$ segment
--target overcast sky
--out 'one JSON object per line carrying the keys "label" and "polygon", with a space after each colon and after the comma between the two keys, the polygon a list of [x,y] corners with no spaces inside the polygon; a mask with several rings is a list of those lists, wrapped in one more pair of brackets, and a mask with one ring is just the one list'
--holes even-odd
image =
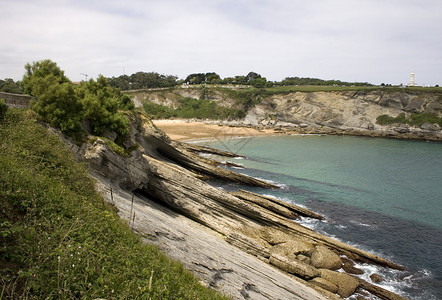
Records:
{"label": "overcast sky", "polygon": [[143,0],[0,0],[0,79],[9,78],[21,80],[26,63],[46,59],[54,60],[71,80],[78,81],[86,77],[82,73],[94,78],[100,74],[109,77],[141,71],[173,75],[184,78],[190,73],[215,72],[222,77],[245,75],[252,70],[271,80],[280,80],[292,76],[392,84],[408,83],[410,72],[414,70],[417,84],[442,85],[442,0],[311,0]]}

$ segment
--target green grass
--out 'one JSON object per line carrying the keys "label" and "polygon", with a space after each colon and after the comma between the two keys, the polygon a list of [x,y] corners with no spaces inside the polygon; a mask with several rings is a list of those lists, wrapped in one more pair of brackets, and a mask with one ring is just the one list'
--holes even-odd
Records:
{"label": "green grass", "polygon": [[0,299],[93,299],[97,298],[116,299],[225,299],[218,294],[201,286],[198,281],[178,263],[171,261],[154,246],[144,244],[116,214],[114,208],[104,202],[102,198],[94,189],[94,182],[87,174],[87,169],[75,161],[58,138],[36,123],[34,113],[10,108],[0,123]]}
{"label": "green grass", "polygon": [[168,118],[180,118],[189,119],[193,118],[202,119],[215,119],[215,120],[231,118],[238,118],[242,116],[240,111],[235,109],[223,107],[218,105],[213,101],[202,99],[184,98],[179,101],[181,105],[176,109],[161,105],[148,101],[143,101],[143,107],[147,115],[153,119]]}
{"label": "green grass", "polygon": [[396,117],[392,117],[388,115],[382,115],[378,116],[376,121],[379,125],[402,124],[407,124],[413,126],[417,126],[419,127],[426,123],[434,124],[435,123],[442,127],[442,118],[434,114],[424,113],[414,113],[407,117],[406,117],[405,113],[401,113]]}

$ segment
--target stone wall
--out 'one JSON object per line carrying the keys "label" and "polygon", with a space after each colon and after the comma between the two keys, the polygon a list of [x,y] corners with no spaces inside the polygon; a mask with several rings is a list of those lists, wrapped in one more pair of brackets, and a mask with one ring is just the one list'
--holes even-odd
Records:
{"label": "stone wall", "polygon": [[21,108],[25,108],[29,107],[30,103],[30,101],[32,97],[28,95],[0,92],[0,99],[4,100],[7,106]]}

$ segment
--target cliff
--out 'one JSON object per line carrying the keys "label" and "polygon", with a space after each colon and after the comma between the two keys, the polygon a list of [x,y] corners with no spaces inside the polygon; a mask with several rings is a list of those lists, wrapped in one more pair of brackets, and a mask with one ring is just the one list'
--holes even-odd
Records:
{"label": "cliff", "polygon": [[278,188],[267,182],[236,173],[219,167],[221,163],[201,157],[200,152],[219,152],[206,148],[202,148],[172,141],[145,117],[136,113],[128,115],[131,121],[130,132],[123,144],[126,149],[133,149],[126,155],[120,155],[110,148],[108,141],[93,136],[80,146],[65,136],[65,142],[78,159],[90,164],[92,175],[98,179],[98,186],[105,196],[120,209],[120,215],[128,219],[133,228],[145,236],[147,241],[156,243],[171,256],[181,261],[207,285],[222,290],[236,299],[339,299],[362,293],[370,293],[384,299],[404,299],[398,295],[355,277],[361,271],[353,266],[355,261],[403,270],[403,267],[387,260],[315,232],[295,222],[300,217],[324,219],[318,215],[303,208],[270,198],[240,190],[230,193],[207,184],[204,180],[210,177],[266,188]]}
{"label": "cliff", "polygon": [[[181,98],[205,99],[216,102],[220,106],[228,107],[243,112],[243,118],[232,123],[232,125],[274,128],[284,131],[295,131],[306,133],[346,134],[389,137],[436,140],[442,140],[441,122],[442,114],[442,91],[437,88],[431,89],[419,88],[375,88],[367,89],[359,88],[349,89],[332,88],[327,89],[294,87],[290,88],[275,88],[258,90],[248,89],[236,89],[209,87],[205,88],[180,88],[156,91],[139,91],[130,93],[133,100],[139,107],[146,101],[173,108],[179,107]],[[411,120],[416,116],[432,116],[438,119],[439,124],[431,120],[412,123],[401,121],[383,125],[379,124],[377,120],[380,116],[397,117],[403,114],[406,120]]]}

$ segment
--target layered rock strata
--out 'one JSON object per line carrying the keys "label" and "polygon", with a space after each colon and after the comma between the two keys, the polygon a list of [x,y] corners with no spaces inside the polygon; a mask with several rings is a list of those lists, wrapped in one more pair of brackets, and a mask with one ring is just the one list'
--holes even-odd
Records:
{"label": "layered rock strata", "polygon": [[[203,259],[199,260],[197,256],[186,262],[185,250],[176,255],[209,286],[220,288],[224,285],[229,286],[228,291],[235,299],[314,299],[348,297],[362,289],[384,299],[401,299],[397,295],[355,278],[342,267],[347,263],[362,262],[397,269],[404,269],[400,265],[315,232],[297,223],[296,219],[299,215],[311,218],[323,219],[323,217],[306,209],[274,199],[245,191],[230,193],[212,186],[201,180],[210,177],[266,188],[278,188],[272,184],[218,167],[219,163],[199,156],[197,147],[172,141],[143,116],[132,114],[131,119],[131,131],[124,144],[127,149],[135,149],[126,157],[118,155],[101,139],[95,138],[79,147],[65,140],[79,159],[89,163],[92,174],[124,195],[115,204],[123,211],[122,215],[127,217],[128,194],[134,193],[139,196],[137,202],[129,216],[129,220],[145,220],[147,211],[142,206],[161,207],[171,219],[179,219],[209,231],[217,238],[209,240],[220,244],[219,248],[210,247],[213,254],[200,248]],[[172,238],[174,244],[169,248],[183,248],[197,253],[194,247],[209,247],[206,242],[197,239],[204,237],[188,233],[185,237]],[[302,283],[302,292],[284,287],[285,292],[281,292],[281,286],[270,291],[264,286],[277,284],[280,276],[284,282]],[[164,227],[157,232],[148,225],[137,225],[139,231],[154,240],[168,234]],[[221,252],[235,249],[238,259]],[[251,261],[243,262],[245,256]],[[168,219],[167,224],[176,224]],[[321,295],[314,292],[311,288],[319,291]],[[202,149],[206,153],[212,150]],[[169,246],[163,246],[167,252]],[[288,297],[282,295],[293,293]]]}
{"label": "layered rock strata", "polygon": [[[377,123],[377,118],[382,115],[393,117],[403,114],[408,118],[417,113],[431,114],[438,117],[442,117],[442,99],[441,92],[436,90],[426,92],[409,89],[384,89],[380,88],[370,90],[358,89],[346,91],[287,92],[263,92],[259,99],[255,99],[257,105],[244,107],[240,105],[227,89],[211,89],[207,87],[208,100],[214,101],[219,105],[244,111],[246,115],[242,120],[215,122],[221,124],[235,126],[274,129],[280,132],[357,135],[406,139],[433,140],[442,141],[442,129],[439,124],[430,122],[424,123],[420,126],[411,126],[405,123],[401,124],[381,125]],[[198,89],[181,89],[177,88],[166,92],[162,91],[146,91],[134,92],[130,94],[137,105],[141,106],[144,100],[175,108],[180,105],[178,99],[185,97],[198,99],[201,95]],[[253,102],[252,97],[248,102]]]}

